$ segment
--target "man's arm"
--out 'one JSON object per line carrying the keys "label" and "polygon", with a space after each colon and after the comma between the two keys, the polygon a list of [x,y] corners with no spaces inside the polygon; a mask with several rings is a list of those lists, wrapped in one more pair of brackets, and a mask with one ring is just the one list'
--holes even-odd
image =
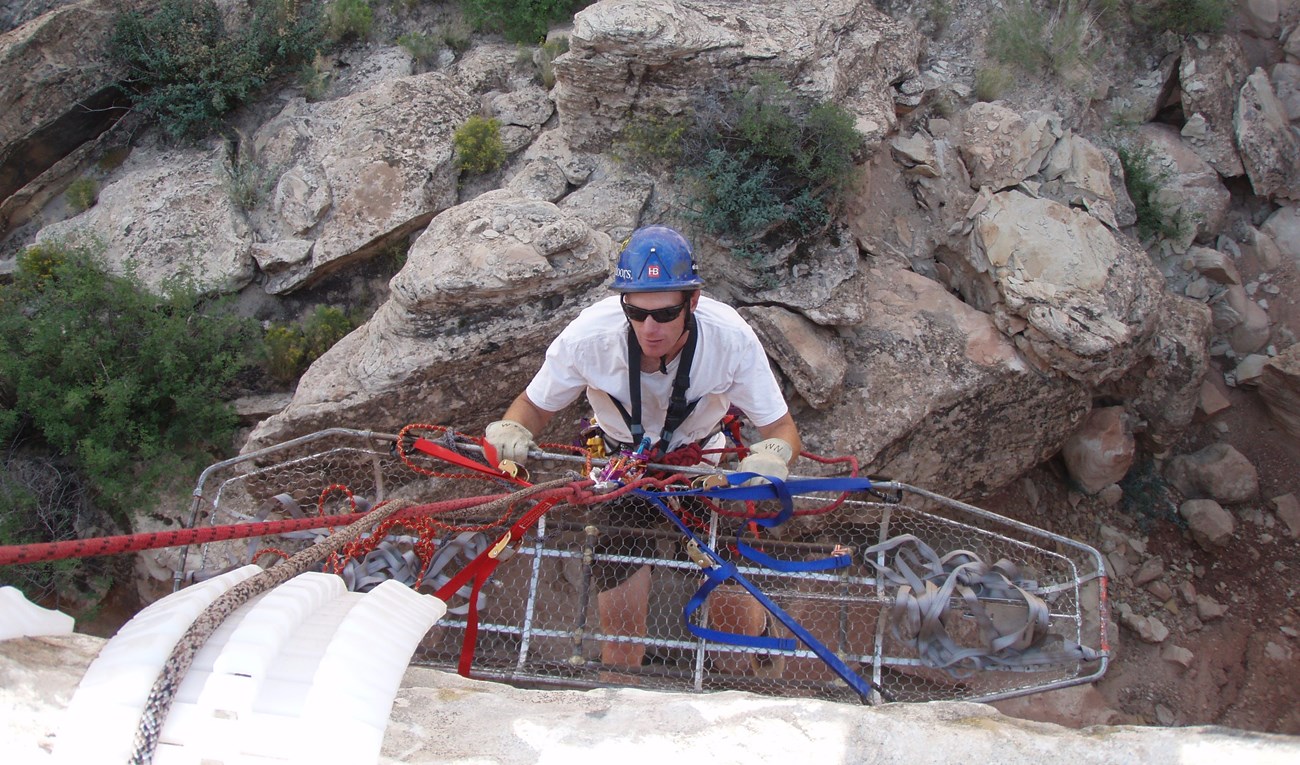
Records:
{"label": "man's arm", "polygon": [[778,438],[786,442],[791,447],[793,455],[790,461],[792,463],[801,452],[802,447],[797,425],[788,411],[781,418],[765,426],[756,428],[763,439]]}
{"label": "man's arm", "polygon": [[526,428],[535,436],[547,425],[555,413],[542,409],[536,405],[527,397],[526,393],[520,393],[507,409],[502,419],[517,422]]}

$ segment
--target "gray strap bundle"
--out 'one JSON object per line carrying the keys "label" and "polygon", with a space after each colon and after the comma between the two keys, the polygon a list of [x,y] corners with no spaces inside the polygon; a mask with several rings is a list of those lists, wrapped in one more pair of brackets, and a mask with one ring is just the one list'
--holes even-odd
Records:
{"label": "gray strap bundle", "polygon": [[[463,532],[442,542],[431,560],[421,588],[427,588],[432,592],[436,592],[452,579],[452,575],[442,573],[444,569],[458,557],[462,557],[465,565],[474,560],[492,543],[484,532]],[[446,609],[449,614],[466,615],[470,609],[469,597],[472,593],[472,583],[467,583],[454,594],[467,599],[465,603]],[[474,608],[482,610],[486,602],[486,594],[481,589]]]}
{"label": "gray strap bundle", "polygon": [[[1021,578],[1017,565],[1003,558],[990,565],[968,550],[957,550],[940,557],[932,548],[911,534],[897,536],[862,551],[862,558],[876,568],[882,581],[899,586],[890,615],[892,634],[915,650],[925,665],[944,670],[954,677],[965,677],[983,669],[1025,669],[1098,659],[1096,651],[1049,632],[1051,614],[1044,600],[1032,592],[1038,583]],[[980,646],[961,646],[949,633],[949,621],[967,615],[975,620]],[[1011,625],[997,623],[985,606],[987,601],[1002,601],[1013,605],[1017,616]],[[877,561],[893,551],[889,564]],[[953,597],[960,598],[961,609],[953,608]]]}

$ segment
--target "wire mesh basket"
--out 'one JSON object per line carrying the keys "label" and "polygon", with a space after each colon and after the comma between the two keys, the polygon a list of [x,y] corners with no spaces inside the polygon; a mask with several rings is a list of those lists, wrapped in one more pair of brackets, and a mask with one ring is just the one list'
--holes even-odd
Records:
{"label": "wire mesh basket", "polygon": [[[472,675],[525,686],[594,687],[615,685],[677,691],[741,690],[772,695],[850,701],[993,700],[1094,681],[1107,670],[1106,583],[1101,555],[1086,545],[908,485],[890,482],[876,485],[887,493],[839,502],[837,492],[803,494],[794,499],[795,518],[771,529],[757,525],[743,503],[690,496],[625,495],[615,499],[558,505],[542,516],[511,558],[500,564],[478,598]],[[523,509],[485,513],[475,497],[495,497],[516,487],[428,473],[435,460],[394,454],[395,436],[334,428],[218,464],[204,471],[195,490],[191,525],[221,525],[302,515],[351,513],[394,498],[423,503],[462,499],[467,508],[441,512],[434,523],[401,523],[382,531],[386,553],[371,552],[367,560],[429,593],[492,544]],[[970,585],[946,598],[928,639],[907,627],[897,551],[911,544],[940,556],[963,550],[959,560],[999,561],[1024,597]],[[179,586],[257,558],[266,564],[268,549],[290,555],[324,531],[248,542],[218,542],[192,546],[178,555],[175,579]],[[452,609],[423,639],[412,660],[415,664],[455,669],[470,620],[467,588],[448,600]],[[929,649],[938,640],[967,653],[987,654],[988,626],[1026,624],[1039,620],[1033,651],[1003,651],[995,662],[963,661],[944,666]],[[865,697],[790,628],[795,623],[873,688]],[[532,481],[582,477],[562,454],[533,466]],[[736,575],[694,604],[709,564],[734,564]],[[834,558],[848,563],[831,568],[772,567],[763,560],[797,564]],[[775,513],[758,502],[760,518]],[[717,557],[702,561],[701,546]]]}

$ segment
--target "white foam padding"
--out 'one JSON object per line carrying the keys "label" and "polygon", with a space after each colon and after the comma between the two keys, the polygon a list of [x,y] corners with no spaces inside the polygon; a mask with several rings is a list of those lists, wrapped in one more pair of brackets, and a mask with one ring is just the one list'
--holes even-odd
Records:
{"label": "white foam padding", "polygon": [[[386,581],[366,594],[347,592],[339,576],[307,572],[241,606],[218,628],[197,654],[177,693],[162,730],[154,765],[210,765],[237,763],[343,763],[361,765],[377,761],[392,702],[414,650],[427,631],[447,611],[444,602],[394,581]],[[91,692],[101,710],[106,706],[124,710],[113,719],[115,747],[111,752],[100,742],[66,746],[67,762],[124,762],[148,691],[175,639],[152,667],[144,692],[119,700]],[[129,686],[135,688],[135,666],[153,663],[152,653],[148,661],[115,663],[131,675]],[[132,655],[145,654],[147,645],[126,634]],[[66,743],[61,735],[54,754],[63,758]],[[105,647],[106,651],[128,632],[126,627]],[[79,689],[70,706],[70,715],[83,692]]]}
{"label": "white foam padding", "polygon": [[32,637],[71,634],[75,623],[74,618],[57,610],[47,609],[30,602],[22,592],[13,586],[2,586],[0,590],[0,640],[22,637]]}

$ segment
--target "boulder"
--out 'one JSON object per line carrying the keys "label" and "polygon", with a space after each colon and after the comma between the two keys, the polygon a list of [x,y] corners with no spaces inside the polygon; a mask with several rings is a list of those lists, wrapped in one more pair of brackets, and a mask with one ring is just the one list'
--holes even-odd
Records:
{"label": "boulder", "polygon": [[112,0],[88,0],[65,4],[0,34],[0,203],[86,141],[100,134],[125,114],[129,106],[114,84],[121,75],[108,55],[107,46],[115,15],[121,10],[139,4],[137,0],[123,5]]}
{"label": "boulder", "polygon": [[296,98],[257,131],[251,146],[258,165],[272,171],[270,198],[255,207],[250,216],[260,241],[272,243],[287,239],[311,239],[314,243],[308,258],[267,273],[264,289],[274,294],[292,291],[357,260],[379,253],[386,244],[406,237],[456,201],[459,172],[453,161],[452,134],[476,109],[475,100],[444,74],[434,72],[390,81],[365,91],[330,101],[309,104]]}
{"label": "boulder", "polygon": [[1211,312],[1200,302],[1164,292],[1158,311],[1158,326],[1147,347],[1147,354],[1116,381],[1101,386],[1097,392],[1122,401],[1145,425],[1136,431],[1149,449],[1162,453],[1176,442],[1193,419],[1201,394],[1201,384],[1211,366],[1209,343],[1211,332]]}
{"label": "boulder", "polygon": [[1146,254],[1133,241],[1118,237],[1088,213],[1014,190],[993,194],[984,208],[974,216],[974,230],[968,252],[941,251],[940,256],[960,276],[958,290],[972,304],[989,311],[1022,352],[1041,369],[1053,371],[1091,385],[1120,377],[1147,353],[1147,344],[1157,326],[1157,312],[1163,293],[1163,281]]}
{"label": "boulder", "polygon": [[1259,381],[1258,392],[1275,420],[1283,429],[1295,437],[1300,438],[1300,343],[1289,347],[1268,361],[1263,367]]}
{"label": "boulder", "polygon": [[1300,266],[1300,206],[1292,204],[1287,204],[1274,211],[1265,221],[1260,228],[1261,233],[1265,234],[1278,249],[1281,255],[1289,257],[1292,262]]}
{"label": "boulder", "polygon": [[1093,408],[1078,429],[1065,441],[1061,453],[1071,477],[1086,494],[1096,494],[1109,485],[1120,481],[1132,465],[1135,454],[1135,440],[1127,423],[1124,408],[1120,406]]}
{"label": "boulder", "polygon": [[1084,138],[1066,130],[1064,135],[1053,145],[1038,175],[1043,181],[1038,194],[1066,205],[1084,209],[1112,228],[1130,225],[1135,221],[1134,207],[1123,187],[1122,174],[1116,174],[1114,169],[1119,166],[1118,157],[1113,150],[1101,148]]}
{"label": "boulder", "polygon": [[980,102],[971,106],[964,115],[960,146],[961,156],[970,172],[972,188],[987,186],[994,191],[1009,188],[1038,173],[1056,142],[1063,134],[1059,114],[1032,112],[1022,115],[998,103]]}
{"label": "boulder", "polygon": [[1224,285],[1236,285],[1242,283],[1241,277],[1231,257],[1224,253],[1212,248],[1197,246],[1192,246],[1187,253],[1189,261],[1198,272],[1214,281]]}
{"label": "boulder", "polygon": [[172,279],[192,279],[201,290],[215,294],[235,292],[254,280],[253,233],[242,210],[234,203],[229,188],[230,166],[225,148],[211,145],[206,148],[136,148],[113,182],[100,190],[97,204],[77,216],[45,226],[38,233],[37,242],[61,241],[71,245],[83,244],[99,249],[104,262],[116,273],[134,272],[145,285],[156,290]]}
{"label": "boulder", "polygon": [[1223,322],[1229,326],[1225,327],[1232,350],[1238,354],[1249,354],[1258,351],[1266,346],[1271,335],[1271,323],[1267,312],[1248,296],[1244,288],[1239,285],[1232,285],[1223,293],[1224,297],[1223,301],[1231,311],[1222,311]]}
{"label": "boulder", "polygon": [[603,177],[592,179],[560,200],[557,205],[565,214],[580,218],[618,243],[625,241],[640,224],[642,214],[654,190],[654,185],[649,177],[624,170]]}
{"label": "boulder", "polygon": [[1300,119],[1300,64],[1281,62],[1274,65],[1270,73],[1270,80],[1274,92],[1282,106],[1286,118],[1293,123]]}
{"label": "boulder", "polygon": [[1228,443],[1218,442],[1205,447],[1192,454],[1178,456],[1169,461],[1165,471],[1166,478],[1187,498],[1209,498],[1225,503],[1241,502],[1254,498],[1259,492],[1259,482],[1257,470],[1244,455]]}
{"label": "boulder", "polygon": [[1188,499],[1180,505],[1179,512],[1186,522],[1195,541],[1206,550],[1210,550],[1227,545],[1231,539],[1235,529],[1234,516],[1212,499]]}
{"label": "boulder", "polygon": [[1157,199],[1170,215],[1179,215],[1184,223],[1184,230],[1174,241],[1175,248],[1183,252],[1194,241],[1211,242],[1218,234],[1226,223],[1231,194],[1221,181],[1218,172],[1195,151],[1173,126],[1149,122],[1138,128],[1138,139],[1151,153],[1151,172],[1165,176]]}
{"label": "boulder", "polygon": [[521,391],[541,363],[544,349],[581,308],[603,294],[614,246],[607,235],[545,201],[527,199],[505,189],[489,192],[438,215],[412,245],[404,268],[391,280],[391,296],[368,321],[318,359],[302,377],[289,406],[254,429],[244,448],[248,450],[331,426],[352,427],[392,432],[411,422],[444,422],[472,430],[499,416],[502,406]]}
{"label": "boulder", "polygon": [[1185,38],[1179,69],[1180,92],[1183,112],[1187,119],[1182,134],[1192,149],[1224,177],[1240,176],[1244,170],[1234,142],[1233,119],[1238,93],[1250,72],[1244,52],[1236,36],[1227,34],[1210,36],[1193,35]]}
{"label": "boulder", "polygon": [[1294,493],[1288,493],[1272,498],[1271,502],[1278,518],[1282,523],[1288,535],[1292,538],[1300,538],[1300,501]]}
{"label": "boulder", "polygon": [[744,307],[739,310],[758,335],[770,357],[790,381],[801,397],[816,409],[824,409],[839,397],[847,367],[847,361],[835,335],[798,314],[779,307]]}
{"label": "boulder", "polygon": [[1247,79],[1240,92],[1236,115],[1235,134],[1245,169],[1255,194],[1259,196],[1300,201],[1300,145],[1285,113],[1285,108],[1274,93],[1267,73],[1262,69],[1256,69]]}
{"label": "boulder", "polygon": [[821,410],[796,412],[809,452],[828,455],[855,454],[868,474],[888,476],[952,496],[973,496],[992,492],[1016,480],[1020,475],[1058,450],[1089,409],[1088,390],[1081,384],[1065,377],[1041,375],[1021,357],[1013,343],[998,330],[989,316],[960,301],[939,284],[904,268],[873,265],[860,274],[867,312],[862,323],[838,330],[848,365],[839,401]]}
{"label": "boulder", "polygon": [[576,13],[568,52],[554,61],[556,83],[553,94],[561,120],[579,149],[605,147],[630,121],[640,117],[687,114],[697,104],[711,100],[762,75],[774,76],[794,91],[821,101],[835,101],[855,115],[857,128],[873,146],[892,132],[896,124],[894,83],[915,78],[919,36],[910,24],[893,20],[870,4],[849,0],[828,0],[810,14],[805,7],[772,1],[742,4],[720,0],[601,0]]}

